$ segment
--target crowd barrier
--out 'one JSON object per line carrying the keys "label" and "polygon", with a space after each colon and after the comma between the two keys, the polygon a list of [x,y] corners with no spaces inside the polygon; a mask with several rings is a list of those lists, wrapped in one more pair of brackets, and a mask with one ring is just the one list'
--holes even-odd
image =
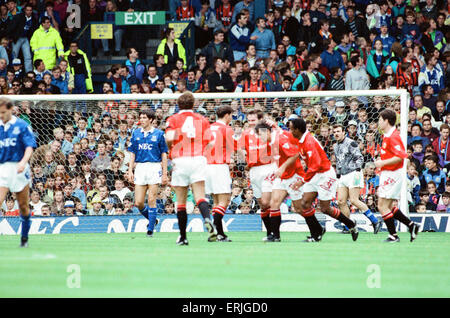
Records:
{"label": "crowd barrier", "polygon": [[[122,216],[83,216],[61,217],[33,217],[29,234],[104,233],[133,233],[146,232],[148,221],[140,215],[126,215]],[[225,231],[231,232],[238,231],[266,231],[259,215],[231,215],[225,215],[223,221]],[[450,232],[449,214],[411,214],[411,219],[419,224],[422,231]],[[309,232],[303,217],[296,214],[282,214],[281,232]],[[0,217],[0,235],[15,235],[21,233],[20,217]],[[156,227],[156,232],[178,232],[178,223],[176,215],[158,215],[159,223]],[[319,221],[330,232],[340,232],[342,228],[341,222],[317,212]],[[187,232],[204,232],[203,221],[200,215],[189,215],[187,228]],[[356,221],[360,232],[372,232],[373,228],[367,218],[359,213],[350,217]],[[405,233],[408,229],[397,221],[397,230]],[[381,231],[387,231],[384,223]]]}

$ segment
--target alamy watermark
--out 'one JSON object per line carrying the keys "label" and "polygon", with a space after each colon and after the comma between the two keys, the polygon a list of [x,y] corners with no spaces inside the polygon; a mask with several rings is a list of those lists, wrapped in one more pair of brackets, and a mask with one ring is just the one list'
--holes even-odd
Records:
{"label": "alamy watermark", "polygon": [[66,280],[66,284],[68,288],[81,288],[81,269],[80,265],[76,264],[71,264],[67,266],[67,273],[70,273]]}
{"label": "alamy watermark", "polygon": [[370,273],[366,281],[366,284],[368,288],[381,288],[381,268],[379,265],[375,264],[371,264],[367,266],[366,273]]}

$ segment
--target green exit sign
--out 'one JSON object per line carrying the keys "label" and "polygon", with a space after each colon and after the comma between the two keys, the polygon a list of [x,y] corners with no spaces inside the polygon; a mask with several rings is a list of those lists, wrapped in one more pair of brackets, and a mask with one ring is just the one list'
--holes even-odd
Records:
{"label": "green exit sign", "polygon": [[145,12],[115,12],[115,24],[118,25],[162,25],[166,24],[165,14],[166,15],[165,11],[149,11]]}

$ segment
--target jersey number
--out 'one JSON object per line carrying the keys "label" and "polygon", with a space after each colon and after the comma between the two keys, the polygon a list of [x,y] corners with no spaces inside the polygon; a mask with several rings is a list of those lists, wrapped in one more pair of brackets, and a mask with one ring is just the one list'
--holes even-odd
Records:
{"label": "jersey number", "polygon": [[194,123],[193,117],[187,117],[181,129],[182,132],[186,134],[188,138],[194,138],[196,137],[196,133]]}

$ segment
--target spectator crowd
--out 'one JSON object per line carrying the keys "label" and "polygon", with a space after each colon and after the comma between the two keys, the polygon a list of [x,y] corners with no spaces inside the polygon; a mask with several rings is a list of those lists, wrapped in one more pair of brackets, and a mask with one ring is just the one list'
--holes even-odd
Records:
{"label": "spectator crowd", "polygon": [[[129,158],[127,147],[131,134],[138,126],[138,111],[147,108],[154,110],[158,119],[157,127],[164,130],[166,118],[179,111],[175,100],[115,100],[114,94],[151,94],[193,92],[237,92],[406,89],[410,95],[408,131],[408,201],[411,212],[450,212],[450,92],[449,88],[450,34],[450,6],[446,0],[417,0],[374,1],[366,0],[267,0],[267,9],[263,16],[256,16],[257,0],[169,0],[168,14],[173,21],[193,21],[195,28],[195,63],[188,65],[184,46],[171,27],[164,27],[161,41],[150,65],[144,65],[145,53],[139,40],[139,30],[113,26],[114,40],[93,40],[94,55],[102,50],[104,56],[118,55],[127,43],[125,63],[112,65],[101,88],[106,100],[97,102],[16,102],[14,114],[27,121],[36,133],[39,146],[31,159],[32,179],[31,205],[34,215],[115,215],[133,213],[133,186],[124,178]],[[94,91],[89,57],[75,40],[80,29],[67,22],[73,15],[65,11],[70,3],[79,4],[82,10],[82,27],[90,21],[112,21],[108,13],[118,11],[141,11],[156,8],[151,1],[133,0],[102,1],[58,0],[53,2],[0,0],[0,88],[3,95],[38,94],[86,94]],[[375,96],[370,98],[320,99],[315,98],[250,100],[237,99],[230,102],[234,110],[232,125],[238,137],[247,126],[246,115],[249,110],[260,110],[284,128],[291,115],[307,118],[309,130],[315,134],[334,162],[332,126],[336,123],[344,124],[350,137],[357,141],[365,158],[365,188],[360,192],[364,201],[376,211],[376,193],[379,179],[373,162],[379,155],[381,135],[377,128],[378,112],[387,107],[400,113],[399,98]],[[250,188],[245,160],[236,155],[232,164],[233,182],[231,203],[226,213],[256,213],[259,208]],[[173,213],[175,199],[170,187],[162,187],[157,202],[161,213]],[[198,103],[195,110],[215,122],[216,101],[206,100]],[[3,215],[18,215],[17,203],[11,194],[2,207]],[[286,213],[293,210],[287,199],[282,208]],[[190,194],[191,213],[198,212]]]}

